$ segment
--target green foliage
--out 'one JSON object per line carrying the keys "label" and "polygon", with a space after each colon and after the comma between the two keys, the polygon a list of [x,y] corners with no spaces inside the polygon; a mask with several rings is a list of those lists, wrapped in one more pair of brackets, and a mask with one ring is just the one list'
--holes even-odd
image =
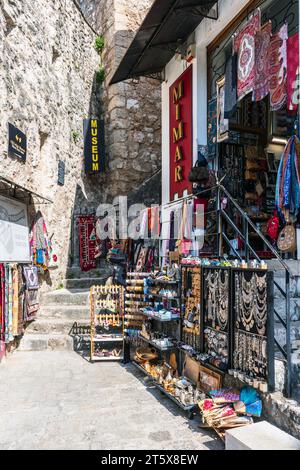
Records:
{"label": "green foliage", "polygon": [[105,42],[104,37],[102,35],[98,35],[95,40],[94,47],[96,51],[100,54],[101,54],[104,48]]}
{"label": "green foliage", "polygon": [[79,132],[75,131],[72,132],[72,137],[75,144],[78,142],[79,136]]}
{"label": "green foliage", "polygon": [[100,66],[99,70],[96,73],[96,80],[98,84],[102,84],[104,82],[105,78],[105,71],[104,67]]}

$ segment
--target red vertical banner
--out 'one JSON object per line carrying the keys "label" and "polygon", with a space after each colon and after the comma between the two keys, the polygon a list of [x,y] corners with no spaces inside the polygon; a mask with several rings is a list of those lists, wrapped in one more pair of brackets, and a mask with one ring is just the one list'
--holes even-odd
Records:
{"label": "red vertical banner", "polygon": [[182,197],[185,190],[192,193],[192,183],[190,183],[188,178],[193,164],[193,102],[192,95],[193,91],[192,86],[192,66],[190,66],[176,81],[170,88],[170,201],[174,200],[175,195],[178,194],[178,197]]}

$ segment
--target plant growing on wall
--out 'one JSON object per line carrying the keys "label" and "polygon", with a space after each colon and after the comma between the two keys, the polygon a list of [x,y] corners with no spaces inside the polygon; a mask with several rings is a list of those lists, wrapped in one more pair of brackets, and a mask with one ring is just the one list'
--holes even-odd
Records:
{"label": "plant growing on wall", "polygon": [[75,144],[78,142],[79,136],[79,132],[75,131],[72,132],[72,137]]}
{"label": "plant growing on wall", "polygon": [[96,73],[96,80],[98,84],[102,84],[104,82],[105,76],[105,70],[103,66],[102,67],[101,65]]}
{"label": "plant growing on wall", "polygon": [[101,54],[104,48],[105,43],[104,36],[100,35],[98,35],[95,40],[94,47],[96,51],[100,54]]}

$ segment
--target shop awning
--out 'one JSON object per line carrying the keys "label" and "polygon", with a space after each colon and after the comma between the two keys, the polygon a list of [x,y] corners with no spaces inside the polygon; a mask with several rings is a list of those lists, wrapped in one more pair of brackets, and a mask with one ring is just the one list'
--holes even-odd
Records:
{"label": "shop awning", "polygon": [[22,186],[17,184],[14,182],[6,178],[0,176],[0,195],[14,198],[27,203],[33,202],[37,204],[52,204],[53,201],[45,197]]}
{"label": "shop awning", "polygon": [[110,84],[114,84],[129,79],[141,76],[154,76],[161,72],[177,51],[179,46],[183,44],[201,22],[203,18],[208,17],[214,19],[218,19],[218,2],[214,0],[156,0],[155,1],[122,60],[111,81]]}

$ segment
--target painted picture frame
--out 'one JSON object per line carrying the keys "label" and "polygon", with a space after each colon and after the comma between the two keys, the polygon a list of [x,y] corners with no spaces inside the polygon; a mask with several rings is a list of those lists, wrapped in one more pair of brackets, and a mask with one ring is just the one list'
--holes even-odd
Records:
{"label": "painted picture frame", "polygon": [[223,377],[221,373],[219,373],[215,372],[208,368],[201,365],[199,365],[199,377],[198,388],[202,391],[206,393],[208,393],[213,390],[217,390],[221,389],[222,385]]}
{"label": "painted picture frame", "polygon": [[224,141],[229,138],[229,120],[224,118],[224,109],[225,101],[224,103],[225,95],[225,76],[223,76],[218,79],[216,83],[217,93],[217,142],[219,143]]}

